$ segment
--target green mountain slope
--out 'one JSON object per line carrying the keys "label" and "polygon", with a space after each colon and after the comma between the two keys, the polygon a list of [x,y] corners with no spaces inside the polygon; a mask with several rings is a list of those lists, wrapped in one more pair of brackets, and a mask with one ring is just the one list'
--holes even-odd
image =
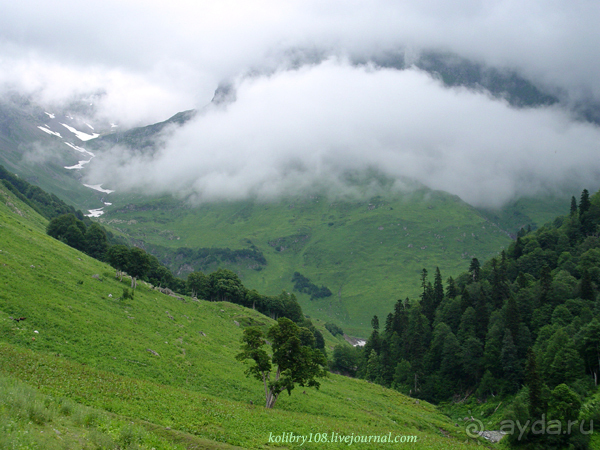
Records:
{"label": "green mountain slope", "polygon": [[[487,259],[496,254],[511,242],[507,233],[457,197],[442,192],[420,189],[408,194],[388,194],[364,200],[331,200],[324,196],[301,196],[272,203],[262,203],[254,201],[226,202],[190,207],[182,202],[167,198],[150,201],[139,200],[126,205],[115,203],[99,221],[126,233],[157,256],[176,273],[183,277],[193,270],[211,271],[222,265],[238,272],[247,286],[269,294],[279,294],[282,289],[297,294],[304,310],[309,315],[338,322],[353,333],[365,336],[374,313],[384,317],[400,295],[419,296],[419,275],[423,267],[439,266],[444,278],[458,274],[472,257]],[[197,249],[208,248],[251,249],[261,252],[267,263],[241,257],[236,260],[208,259]],[[327,287],[334,295],[311,300],[310,295],[294,290],[293,275],[297,271],[315,285]]]}
{"label": "green mountain slope", "polygon": [[[133,299],[124,300],[119,297],[128,282],[115,279],[113,269],[45,235],[45,220],[0,186],[0,374],[7,382],[2,382],[3,393],[16,377],[37,388],[42,397],[30,401],[38,410],[41,419],[37,422],[22,418],[15,407],[0,402],[0,427],[16,439],[24,437],[18,430],[30,431],[39,448],[54,448],[39,443],[35,437],[59,428],[74,442],[71,448],[83,448],[103,434],[117,438],[111,426],[118,426],[122,437],[125,420],[153,435],[137,448],[226,448],[230,445],[246,448],[300,448],[293,444],[275,445],[269,443],[269,435],[323,433],[418,436],[413,448],[468,448],[463,431],[425,402],[419,403],[398,393],[361,381],[333,375],[324,380],[320,391],[296,389],[291,397],[282,397],[274,411],[260,407],[264,395],[260,384],[244,376],[244,365],[235,359],[244,325],[270,326],[272,321],[256,312],[229,303],[213,303],[169,296],[140,283]],[[96,420],[68,420],[43,412],[64,403],[61,398],[94,408],[89,413],[103,416]],[[348,444],[328,444],[328,448],[346,448]],[[306,444],[304,448],[322,448],[322,444]],[[356,448],[377,448],[370,443]]]}
{"label": "green mountain slope", "polygon": [[[24,98],[17,96],[0,99],[0,162],[6,169],[33,184],[37,185],[81,209],[96,208],[102,205],[100,201],[101,193],[83,186],[80,179],[81,175],[77,170],[67,170],[63,167],[77,164],[80,159],[87,159],[66,144],[66,140],[43,131],[38,127],[45,126],[49,119],[43,109]],[[58,124],[63,137],[73,136],[67,129]],[[76,145],[82,142],[77,139],[71,139]]]}

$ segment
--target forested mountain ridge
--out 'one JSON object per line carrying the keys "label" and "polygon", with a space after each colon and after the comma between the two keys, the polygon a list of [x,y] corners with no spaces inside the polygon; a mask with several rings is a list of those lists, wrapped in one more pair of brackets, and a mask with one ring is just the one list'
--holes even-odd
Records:
{"label": "forested mountain ridge", "polygon": [[[359,365],[358,376],[434,402],[473,396],[483,400],[494,395],[517,396],[508,415],[514,418],[546,416],[557,420],[600,419],[600,408],[580,410],[580,406],[596,391],[600,369],[600,305],[597,300],[600,280],[600,191],[592,197],[584,190],[578,203],[573,197],[569,215],[559,217],[534,232],[523,230],[507,250],[481,265],[477,259],[472,259],[468,271],[443,283],[440,271],[435,269],[432,283],[426,268],[421,273],[422,292],[418,301],[399,300],[380,328],[377,316],[372,321],[373,331],[365,346]],[[513,443],[537,442],[544,448],[572,444],[579,448],[587,448],[582,435],[568,436],[545,441],[527,433],[525,440]],[[572,397],[570,412],[559,412],[557,404]]]}

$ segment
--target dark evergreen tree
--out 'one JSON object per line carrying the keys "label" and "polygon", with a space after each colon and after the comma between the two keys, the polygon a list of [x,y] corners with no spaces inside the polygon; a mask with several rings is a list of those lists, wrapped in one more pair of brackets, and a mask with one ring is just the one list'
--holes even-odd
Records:
{"label": "dark evergreen tree", "polygon": [[440,272],[439,267],[436,267],[434,278],[433,292],[433,296],[434,312],[442,302],[444,297],[444,291],[441,273]]}
{"label": "dark evergreen tree", "polygon": [[369,354],[366,367],[366,379],[370,381],[375,381],[380,375],[380,367],[379,356],[373,348]]}
{"label": "dark evergreen tree", "polygon": [[474,305],[471,299],[469,292],[466,287],[463,290],[461,297],[461,311],[464,313],[465,310],[470,307],[473,307]]}
{"label": "dark evergreen tree", "polygon": [[371,321],[371,325],[374,331],[375,330],[379,330],[379,320],[377,315],[374,315]]}
{"label": "dark evergreen tree", "polygon": [[581,194],[581,196],[579,206],[579,213],[580,219],[590,208],[591,204],[590,200],[589,191],[586,189],[584,189]]}
{"label": "dark evergreen tree", "polygon": [[448,298],[453,299],[458,295],[457,288],[454,279],[450,276],[447,280],[446,295]]}
{"label": "dark evergreen tree", "polygon": [[542,398],[542,382],[538,372],[535,354],[530,347],[527,352],[526,374],[525,383],[529,389],[529,412],[533,420],[540,418],[542,414],[546,412],[546,406]]}
{"label": "dark evergreen tree", "polygon": [[582,340],[581,343],[581,351],[585,361],[586,369],[593,378],[595,386],[598,386],[598,377],[600,373],[600,322],[596,317],[581,329]]}
{"label": "dark evergreen tree", "polygon": [[478,282],[480,278],[481,269],[480,268],[480,264],[477,258],[472,258],[469,268],[469,273],[471,274],[471,278],[472,282]]}
{"label": "dark evergreen tree", "polygon": [[517,259],[521,257],[523,255],[524,245],[522,241],[521,236],[518,236],[514,244],[511,248],[511,252],[513,259]]}
{"label": "dark evergreen tree", "polygon": [[506,329],[502,343],[501,359],[503,375],[506,382],[507,390],[508,393],[516,393],[520,386],[522,372],[516,348],[510,330]]}
{"label": "dark evergreen tree", "polygon": [[577,214],[578,210],[577,202],[575,196],[572,196],[571,198],[570,211],[570,216],[573,217]]}
{"label": "dark evergreen tree", "polygon": [[520,336],[519,329],[520,331],[520,316],[518,307],[516,302],[512,296],[510,296],[507,302],[505,312],[505,323],[508,330],[510,330],[514,343],[518,348]]}
{"label": "dark evergreen tree", "polygon": [[478,297],[475,303],[475,309],[478,320],[477,323],[477,330],[476,337],[483,341],[487,332],[488,328],[489,319],[488,298],[482,286],[479,292]]}
{"label": "dark evergreen tree", "polygon": [[457,336],[460,342],[463,343],[470,338],[476,338],[477,334],[477,315],[475,309],[469,306],[462,315]]}

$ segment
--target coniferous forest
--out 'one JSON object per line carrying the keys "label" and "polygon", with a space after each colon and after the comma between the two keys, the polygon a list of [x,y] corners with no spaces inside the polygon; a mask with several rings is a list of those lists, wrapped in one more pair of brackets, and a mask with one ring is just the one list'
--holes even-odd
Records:
{"label": "coniferous forest", "polygon": [[[495,258],[483,263],[473,257],[466,272],[444,281],[438,268],[432,274],[424,268],[421,275],[422,292],[417,302],[401,298],[382,323],[377,316],[372,319],[373,330],[360,355],[354,355],[357,376],[431,402],[456,401],[474,396],[483,401],[494,396],[515,398],[506,416],[514,420],[541,417],[564,421],[580,419],[580,405],[596,389],[600,367],[600,305],[597,300],[600,281],[600,192],[592,196],[584,189],[579,200],[572,198],[569,215],[556,218],[553,222],[534,231],[521,229],[515,242]],[[587,446],[585,433],[572,433],[564,436],[534,435],[529,428],[519,441],[513,434],[513,444],[544,448],[567,445],[583,448]],[[342,371],[352,365],[352,355],[337,348],[332,366]],[[588,413],[588,420],[600,415],[592,408]]]}

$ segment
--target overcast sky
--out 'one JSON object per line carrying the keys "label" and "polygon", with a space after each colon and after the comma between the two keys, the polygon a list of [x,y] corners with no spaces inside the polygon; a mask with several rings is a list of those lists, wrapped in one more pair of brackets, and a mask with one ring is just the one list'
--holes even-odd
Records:
{"label": "overcast sky", "polygon": [[[118,189],[133,188],[163,192],[177,190],[196,193],[200,200],[258,195],[271,196],[294,189],[300,184],[337,183],[345,171],[373,167],[393,177],[405,176],[459,195],[474,204],[498,205],[526,191],[544,191],[556,185],[597,188],[600,169],[600,134],[596,126],[576,122],[560,107],[518,110],[481,92],[447,88],[418,69],[401,71],[349,64],[357,58],[366,59],[393,51],[404,51],[410,59],[425,50],[447,51],[492,67],[513,70],[549,92],[556,92],[569,101],[600,100],[600,2],[583,0],[457,1],[426,0],[412,1],[327,1],[172,1],[124,0],[80,3],[69,0],[4,2],[0,16],[0,86],[34,94],[39,101],[50,104],[100,91],[106,93],[97,101],[98,114],[124,127],[161,121],[181,110],[202,107],[209,103],[218,84],[226,80],[235,86],[238,100],[224,107],[208,109],[167,141],[164,150],[151,159],[115,151],[96,162],[92,176]],[[319,62],[297,66],[298,55],[319,55]]]}

